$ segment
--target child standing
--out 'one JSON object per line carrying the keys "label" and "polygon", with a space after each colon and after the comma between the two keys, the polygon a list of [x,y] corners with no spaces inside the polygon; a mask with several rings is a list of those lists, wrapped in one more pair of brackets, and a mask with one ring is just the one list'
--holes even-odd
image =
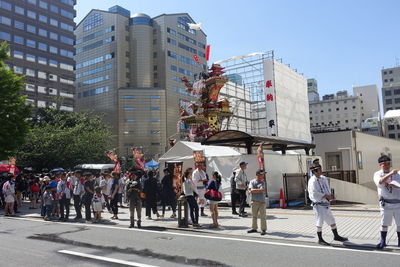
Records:
{"label": "child standing", "polygon": [[53,207],[53,201],[52,188],[48,185],[47,187],[46,185],[45,191],[43,195],[44,204],[45,208],[45,215],[44,220],[48,221],[51,219],[51,215]]}
{"label": "child standing", "polygon": [[99,186],[98,185],[95,189],[95,194],[93,195],[92,202],[92,206],[95,214],[94,218],[94,222],[100,222],[101,218],[101,213],[105,204],[106,203],[103,195],[101,192],[102,188]]}

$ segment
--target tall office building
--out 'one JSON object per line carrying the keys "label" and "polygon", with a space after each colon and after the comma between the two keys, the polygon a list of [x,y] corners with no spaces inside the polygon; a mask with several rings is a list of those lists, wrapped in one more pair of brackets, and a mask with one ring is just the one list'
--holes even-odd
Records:
{"label": "tall office building", "polygon": [[[114,6],[107,11],[92,9],[87,15],[77,26],[75,31],[76,37],[76,81],[77,93],[76,104],[77,110],[85,110],[89,109],[105,115],[105,120],[111,127],[116,137],[116,145],[121,156],[129,155],[132,147],[142,147],[145,154],[164,153],[168,145],[168,139],[177,137],[177,123],[179,119],[179,107],[186,105],[194,99],[185,90],[180,77],[185,75],[191,80],[201,72],[206,70],[205,50],[206,46],[206,36],[203,31],[190,29],[188,23],[195,23],[188,13],[174,14],[164,14],[151,18],[147,15],[139,13],[133,15],[127,10],[119,6]],[[193,55],[197,57],[200,63],[196,62]]]}
{"label": "tall office building", "polygon": [[308,98],[309,102],[318,101],[319,101],[319,97],[318,88],[317,80],[315,79],[307,79]]}
{"label": "tall office building", "polygon": [[76,15],[74,8],[77,0],[0,0],[0,41],[6,40],[10,46],[11,57],[6,63],[18,74],[25,74],[26,89],[24,94],[28,95],[28,102],[38,107],[54,107],[58,105],[61,110],[73,111],[74,103],[74,67],[75,63],[73,58],[75,37],[74,32],[75,24],[73,20]]}
{"label": "tall office building", "polygon": [[[384,113],[390,110],[396,110],[400,109],[400,67],[395,67],[391,68],[381,69],[382,81],[382,97],[383,103]],[[400,124],[385,124],[385,129],[386,137],[394,139],[400,139]]]}

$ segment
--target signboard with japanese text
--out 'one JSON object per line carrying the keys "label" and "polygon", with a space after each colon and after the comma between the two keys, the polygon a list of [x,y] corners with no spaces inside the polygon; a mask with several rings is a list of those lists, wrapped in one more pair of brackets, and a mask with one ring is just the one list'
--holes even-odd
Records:
{"label": "signboard with japanese text", "polygon": [[264,76],[264,87],[266,108],[267,130],[267,135],[272,136],[277,136],[277,114],[275,85],[274,72],[274,63],[272,59],[267,59],[263,62]]}

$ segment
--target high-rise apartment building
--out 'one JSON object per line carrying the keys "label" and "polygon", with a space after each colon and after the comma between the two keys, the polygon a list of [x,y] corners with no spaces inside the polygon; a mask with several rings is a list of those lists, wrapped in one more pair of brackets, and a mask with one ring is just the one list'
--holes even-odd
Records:
{"label": "high-rise apartment building", "polygon": [[[179,107],[193,100],[192,96],[187,93],[180,78],[184,75],[193,80],[195,75],[206,70],[205,50],[206,46],[206,36],[203,31],[190,29],[188,23],[195,23],[188,13],[174,14],[164,14],[151,18],[147,15],[138,13],[131,16],[130,11],[118,6],[114,6],[107,11],[92,9],[83,20],[76,26],[76,81],[77,93],[76,104],[77,110],[92,110],[105,115],[105,120],[111,127],[116,137],[116,145],[121,156],[129,155],[131,147],[142,147],[146,154],[164,153],[168,143],[168,139],[177,137],[177,123],[179,119]],[[194,60],[198,58],[199,63]]]}
{"label": "high-rise apartment building", "polygon": [[[396,110],[400,109],[400,67],[396,67],[392,68],[381,69],[382,83],[382,96],[384,113],[390,110]],[[400,124],[385,124],[385,129],[386,137],[394,139],[400,139]]]}
{"label": "high-rise apartment building", "polygon": [[77,0],[0,0],[0,41],[8,41],[10,48],[10,58],[6,62],[16,73],[25,75],[26,88],[24,94],[28,95],[27,101],[37,107],[54,107],[58,105],[61,110],[73,111],[74,103],[74,67],[75,63],[73,59],[75,38],[74,33],[75,24],[73,20],[76,15],[74,8]]}

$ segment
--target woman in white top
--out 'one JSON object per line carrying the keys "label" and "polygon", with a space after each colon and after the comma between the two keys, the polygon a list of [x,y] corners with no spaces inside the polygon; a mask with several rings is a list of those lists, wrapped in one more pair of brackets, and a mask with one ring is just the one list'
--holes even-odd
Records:
{"label": "woman in white top", "polygon": [[183,177],[183,181],[182,186],[183,188],[183,192],[189,205],[190,211],[190,216],[193,223],[193,227],[200,227],[199,222],[198,224],[199,212],[199,208],[194,196],[194,194],[198,194],[197,192],[197,188],[193,182],[192,179],[192,175],[191,171],[187,169],[184,174]]}

